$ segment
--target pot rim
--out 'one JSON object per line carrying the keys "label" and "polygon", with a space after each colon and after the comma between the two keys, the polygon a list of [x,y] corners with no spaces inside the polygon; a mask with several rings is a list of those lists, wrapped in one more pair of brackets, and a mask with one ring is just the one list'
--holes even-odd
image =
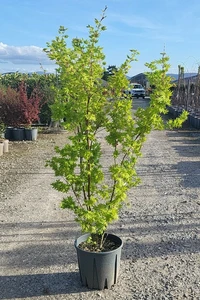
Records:
{"label": "pot rim", "polygon": [[108,236],[117,237],[115,238],[119,239],[120,244],[116,249],[109,251],[102,252],[90,251],[84,250],[78,247],[78,246],[80,243],[80,242],[78,243],[78,239],[82,238],[86,240],[91,234],[90,233],[86,233],[82,235],[77,238],[76,239],[74,243],[74,247],[78,250],[80,251],[89,253],[97,255],[104,255],[114,252],[119,249],[122,248],[123,244],[123,243],[122,239],[118,236],[114,234],[110,233],[107,233]]}

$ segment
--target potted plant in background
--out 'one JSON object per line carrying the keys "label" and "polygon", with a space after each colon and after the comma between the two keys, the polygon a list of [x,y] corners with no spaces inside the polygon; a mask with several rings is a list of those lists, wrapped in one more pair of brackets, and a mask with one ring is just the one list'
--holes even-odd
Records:
{"label": "potted plant in background", "polygon": [[[141,154],[141,149],[147,135],[154,129],[162,129],[166,126],[180,126],[187,117],[187,113],[183,112],[180,117],[165,124],[161,116],[167,113],[166,105],[170,105],[170,78],[165,75],[169,68],[168,57],[162,56],[162,58],[147,65],[151,71],[148,75],[151,84],[157,86],[151,95],[150,105],[145,109],[140,108],[133,114],[131,97],[124,97],[122,91],[127,90],[129,83],[126,76],[132,62],[136,60],[137,51],[131,50],[125,61],[108,79],[108,84],[104,85],[101,81],[106,63],[103,49],[99,44],[100,33],[106,29],[102,24],[105,17],[105,9],[100,20],[95,19],[95,26],[88,26],[89,34],[88,39],[74,38],[70,46],[66,45],[67,36],[65,27],[61,26],[59,30],[59,34],[44,50],[58,65],[57,72],[59,80],[59,85],[56,90],[56,99],[51,108],[54,120],[64,119],[63,125],[71,134],[66,144],[63,148],[56,147],[56,155],[46,163],[54,170],[57,180],[52,184],[55,189],[63,193],[64,197],[60,207],[72,210],[76,220],[79,224],[84,234],[75,241],[82,284],[91,288],[99,289],[110,288],[117,281],[122,243],[120,237],[108,233],[108,225],[118,219],[122,206],[128,202],[127,193],[129,189],[139,184],[140,180],[137,175],[136,168],[137,159]],[[103,159],[105,155],[109,155],[108,160]]]}
{"label": "potted plant in background", "polygon": [[21,82],[19,86],[19,94],[21,102],[21,107],[23,118],[23,124],[25,127],[25,139],[34,141],[37,139],[38,129],[38,128],[32,126],[33,122],[35,122],[39,120],[40,105],[41,98],[42,98],[37,88],[33,89],[33,90],[30,96],[28,98],[28,95],[25,82]]}
{"label": "potted plant in background", "polygon": [[0,117],[3,123],[6,125],[5,136],[8,140],[23,141],[24,139],[31,140],[37,140],[37,128],[32,128],[32,123],[39,120],[40,102],[41,96],[37,89],[34,89],[30,96],[28,97],[25,83],[22,81],[19,85],[18,90],[13,88],[9,87],[0,88],[0,102],[1,104]]}
{"label": "potted plant in background", "polygon": [[20,99],[19,97],[19,93],[14,89],[10,87],[1,87],[0,90],[0,101],[1,105],[0,114],[0,118],[3,123],[6,127],[5,134],[5,138],[9,140],[23,140],[24,138],[24,130],[20,128],[20,126],[23,120],[23,118]]}

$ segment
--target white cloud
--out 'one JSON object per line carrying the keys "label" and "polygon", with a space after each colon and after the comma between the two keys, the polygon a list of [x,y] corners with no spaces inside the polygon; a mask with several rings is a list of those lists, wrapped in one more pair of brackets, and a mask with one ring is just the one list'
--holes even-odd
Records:
{"label": "white cloud", "polygon": [[23,64],[30,64],[37,65],[41,63],[43,65],[49,65],[54,63],[47,57],[47,55],[43,52],[42,48],[35,46],[10,46],[0,42],[0,62],[2,63]]}

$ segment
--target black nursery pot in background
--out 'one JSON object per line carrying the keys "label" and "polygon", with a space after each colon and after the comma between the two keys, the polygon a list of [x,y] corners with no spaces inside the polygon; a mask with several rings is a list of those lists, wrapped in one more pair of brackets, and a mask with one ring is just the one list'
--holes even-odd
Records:
{"label": "black nursery pot in background", "polygon": [[25,138],[24,128],[13,128],[12,134],[14,142],[15,141],[23,141]]}
{"label": "black nursery pot in background", "polygon": [[78,247],[80,243],[86,241],[90,234],[85,234],[78,238],[75,242],[75,247],[77,251],[78,263],[81,281],[83,285],[91,289],[96,289],[101,290],[106,288],[110,289],[114,284],[116,284],[119,272],[122,244],[123,246],[122,240],[117,236],[110,234],[106,238],[120,246],[116,249],[111,251],[105,252],[91,252],[83,250]]}
{"label": "black nursery pot in background", "polygon": [[25,128],[25,139],[31,141],[36,141],[37,139],[38,129],[36,128]]}
{"label": "black nursery pot in background", "polygon": [[32,141],[36,141],[37,139],[38,132],[38,128],[19,128],[7,127],[5,133],[5,138],[11,141],[21,141],[25,140]]}
{"label": "black nursery pot in background", "polygon": [[5,138],[11,141],[12,139],[13,141],[13,127],[7,127],[5,133]]}

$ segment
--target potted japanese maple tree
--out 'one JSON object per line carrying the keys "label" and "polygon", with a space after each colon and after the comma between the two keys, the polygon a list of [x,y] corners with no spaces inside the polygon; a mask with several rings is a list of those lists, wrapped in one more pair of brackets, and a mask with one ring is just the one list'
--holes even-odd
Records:
{"label": "potted japanese maple tree", "polygon": [[[58,65],[57,72],[59,84],[56,88],[56,99],[51,108],[55,120],[64,120],[62,124],[70,133],[69,139],[63,148],[56,147],[56,154],[47,164],[54,170],[57,180],[52,184],[55,189],[63,193],[63,199],[61,203],[61,207],[72,211],[84,234],[75,240],[75,247],[77,251],[79,268],[82,284],[91,288],[100,289],[109,288],[116,283],[118,277],[122,242],[121,238],[108,232],[108,225],[118,219],[122,206],[128,202],[127,195],[128,190],[139,184],[140,180],[137,175],[136,168],[137,159],[141,154],[141,149],[147,135],[154,129],[162,129],[166,126],[180,126],[187,116],[185,112],[177,119],[164,124],[161,114],[167,114],[166,105],[170,105],[170,78],[165,75],[168,69],[168,58],[164,54],[162,58],[147,65],[151,71],[148,75],[150,82],[156,87],[151,96],[150,104],[146,109],[140,108],[133,114],[131,97],[123,95],[123,91],[128,89],[129,82],[126,76],[132,62],[136,60],[137,51],[132,50],[125,60],[109,78],[106,85],[101,81],[106,63],[103,48],[99,44],[100,33],[106,29],[102,23],[105,17],[105,10],[100,20],[95,19],[95,26],[87,26],[89,33],[88,39],[80,38],[73,38],[70,46],[66,44],[67,37],[66,30],[62,25],[59,30],[59,34],[44,50],[53,61]],[[104,151],[110,153],[105,165],[102,158],[108,154]]]}
{"label": "potted japanese maple tree", "polygon": [[34,141],[37,139],[38,129],[37,127],[33,127],[33,122],[35,122],[39,120],[39,116],[40,108],[41,97],[40,93],[37,88],[33,89],[33,90],[30,96],[28,96],[27,90],[25,81],[20,83],[19,88],[19,96],[21,103],[21,108],[23,117],[23,121],[22,122],[25,128],[24,127],[25,135],[25,139]]}
{"label": "potted japanese maple tree", "polygon": [[[23,130],[21,131],[22,130],[17,131],[17,127],[19,129],[23,119],[23,116],[21,108],[21,102],[20,100],[18,91],[17,91],[9,86],[10,87],[1,87],[0,90],[0,118],[5,127],[5,133],[4,135],[6,139],[11,140],[23,140],[24,138],[23,134]],[[14,130],[15,127],[15,132]]]}

